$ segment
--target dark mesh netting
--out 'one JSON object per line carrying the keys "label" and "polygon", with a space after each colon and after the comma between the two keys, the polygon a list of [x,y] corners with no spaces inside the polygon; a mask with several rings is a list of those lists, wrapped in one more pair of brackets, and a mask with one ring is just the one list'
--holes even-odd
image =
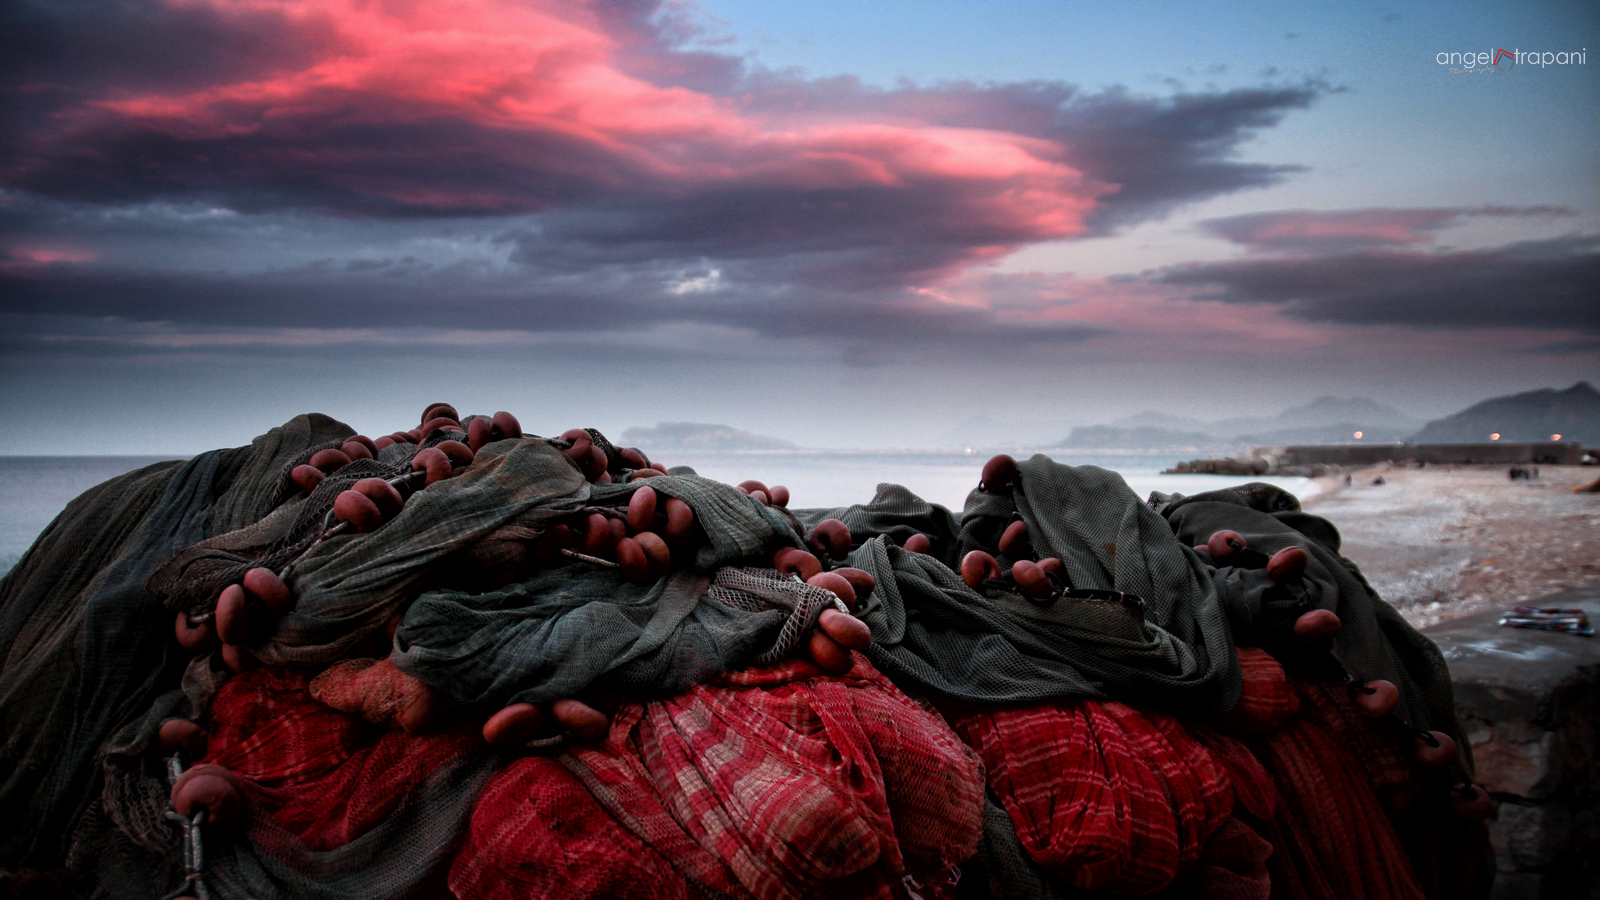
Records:
{"label": "dark mesh netting", "polygon": [[[873,629],[874,641],[865,653],[886,675],[944,695],[979,702],[1013,702],[1063,698],[1119,698],[1206,715],[1224,712],[1238,696],[1238,669],[1227,624],[1210,577],[1194,555],[1180,546],[1163,520],[1137,500],[1118,474],[1095,468],[1063,466],[1039,455],[1021,465],[1021,483],[1011,495],[972,492],[962,523],[962,535],[1019,513],[1030,525],[1038,554],[1062,557],[1074,587],[1118,590],[1144,599],[1144,612],[1129,604],[1065,598],[1041,605],[1013,593],[974,590],[937,557],[907,552],[880,537],[851,554],[850,563],[875,575],[879,586],[858,613]],[[914,506],[901,492],[880,490],[879,495],[899,510]],[[941,517],[937,508],[925,504],[933,528]],[[858,521],[871,521],[871,509],[857,513]]]}
{"label": "dark mesh netting", "polygon": [[960,528],[956,517],[944,506],[930,503],[903,486],[890,483],[879,483],[871,502],[828,510],[798,510],[795,514],[801,523],[809,528],[826,518],[837,518],[849,528],[854,545],[859,546],[874,537],[883,536],[896,545],[902,545],[914,534],[925,534],[933,544],[930,554],[954,569],[959,563],[958,538]]}
{"label": "dark mesh netting", "polygon": [[[156,464],[108,481],[74,500],[0,584],[0,647],[4,652],[3,678],[0,682],[0,812],[5,821],[41,823],[38,829],[10,828],[0,830],[0,858],[9,863],[60,864],[65,827],[47,813],[55,807],[72,805],[62,792],[42,788],[56,781],[53,770],[69,756],[80,756],[67,743],[78,720],[76,701],[82,664],[79,642],[94,591],[111,565],[141,537],[141,524],[160,501],[180,462]],[[62,779],[73,793],[85,793],[95,778],[88,767],[76,767]]]}
{"label": "dark mesh netting", "polygon": [[0,815],[35,824],[29,829],[5,829],[0,857],[7,864],[62,865],[69,832],[101,786],[101,746],[116,729],[130,721],[144,721],[153,697],[176,682],[183,663],[172,640],[172,618],[144,588],[152,572],[178,551],[239,520],[264,514],[286,464],[306,448],[352,432],[327,416],[301,416],[257,439],[250,447],[205,453],[186,463],[162,463],[115,478],[75,499],[0,584],[0,646],[4,651],[0,687]]}
{"label": "dark mesh netting", "polygon": [[1150,504],[1165,516],[1178,540],[1186,545],[1204,544],[1216,530],[1231,529],[1244,537],[1248,547],[1268,556],[1287,547],[1302,547],[1311,557],[1302,585],[1293,587],[1272,583],[1265,570],[1225,566],[1213,570],[1217,590],[1239,643],[1263,648],[1289,659],[1304,653],[1291,632],[1296,618],[1310,609],[1326,609],[1338,615],[1342,627],[1333,644],[1332,657],[1353,677],[1360,680],[1385,679],[1399,687],[1402,702],[1395,712],[1414,728],[1442,730],[1457,739],[1467,771],[1471,771],[1470,742],[1465,741],[1456,717],[1448,668],[1438,648],[1373,591],[1354,563],[1341,556],[1339,532],[1328,520],[1303,512],[1294,496],[1270,485],[1254,484],[1187,497],[1154,495]]}
{"label": "dark mesh netting", "polygon": [[[764,561],[776,547],[801,542],[792,519],[722,484],[690,475],[657,479],[656,491],[689,502],[706,535],[689,571],[642,589],[623,584],[614,572],[575,565],[539,569],[527,580],[496,592],[441,591],[478,547],[522,544],[592,503],[623,507],[638,485],[591,485],[544,440],[501,441],[484,448],[467,471],[413,495],[400,514],[375,533],[317,540],[334,497],[361,478],[403,475],[418,447],[397,444],[344,467],[307,496],[287,487],[289,469],[351,434],[346,426],[316,415],[297,419],[251,445],[131,474],[88,493],[69,508],[7,581],[4,691],[10,777],[4,799],[23,817],[49,826],[16,835],[3,863],[72,864],[85,883],[121,882],[126,896],[157,896],[156,881],[120,877],[142,866],[173,872],[174,832],[161,818],[168,786],[147,748],[165,717],[202,715],[230,675],[214,655],[187,660],[172,642],[172,615],[179,610],[208,616],[219,591],[254,566],[278,567],[293,560],[294,607],[249,647],[265,663],[322,666],[343,657],[420,595],[396,659],[440,680],[451,694],[491,710],[518,690],[539,698],[569,696],[605,675],[631,691],[661,696],[736,665],[784,654],[813,625],[827,592],[779,579],[739,575],[731,563]],[[393,847],[393,829],[312,854],[257,822],[250,831],[255,849],[217,849],[208,866],[224,894],[355,896],[352,886],[372,881],[368,896],[392,896],[427,872],[427,866],[373,880],[365,871]],[[432,815],[448,833],[462,824],[477,781],[447,780],[396,815]],[[484,645],[471,640],[471,622],[494,617],[496,604],[517,633],[540,633],[549,643]],[[441,652],[425,659],[429,637],[441,637]],[[127,722],[114,746],[101,746],[119,722]],[[73,629],[57,629],[62,612],[79,620]],[[529,669],[495,678],[521,659]],[[213,536],[207,522],[236,529]],[[423,445],[453,437],[437,431]],[[447,814],[447,794],[460,814]]]}
{"label": "dark mesh netting", "polygon": [[304,449],[266,477],[276,502],[269,506],[255,505],[261,515],[225,535],[184,550],[154,574],[148,586],[151,592],[163,598],[168,608],[206,616],[222,587],[238,582],[247,569],[259,566],[277,570],[300,558],[316,545],[328,523],[337,495],[367,478],[393,479],[410,472],[412,459],[419,450],[456,439],[457,433],[434,430],[417,445],[395,444],[382,449],[374,459],[356,459],[331,473],[307,496],[299,496],[299,489],[288,477],[289,471],[322,450],[338,448],[341,437]]}
{"label": "dark mesh netting", "polygon": [[[656,477],[647,482],[659,495],[683,500],[693,510],[707,541],[694,554],[692,568],[647,585],[629,585],[616,571],[575,564],[543,569],[517,584],[486,592],[439,590],[424,594],[408,610],[397,634],[395,661],[401,668],[457,698],[491,711],[513,702],[546,702],[575,694],[595,684],[647,696],[671,695],[736,665],[783,657],[815,621],[828,592],[738,567],[740,563],[763,561],[776,547],[799,545],[800,536],[783,516],[725,484],[690,475]],[[596,508],[624,505],[640,484],[591,486],[589,500]]]}
{"label": "dark mesh netting", "polygon": [[692,474],[651,478],[647,482],[616,485],[593,485],[593,503],[602,506],[626,505],[634,491],[647,483],[659,496],[681,499],[691,507],[705,540],[695,553],[691,565],[698,572],[709,575],[724,566],[755,562],[765,565],[772,551],[781,546],[801,546],[801,539],[792,516],[785,510],[764,506],[731,486]]}
{"label": "dark mesh netting", "polygon": [[714,579],[685,571],[647,585],[630,585],[615,572],[578,564],[545,570],[502,590],[476,594],[442,591],[425,594],[408,610],[398,633],[393,660],[404,670],[460,700],[490,712],[517,702],[546,703],[599,686],[642,697],[670,696],[744,663],[777,660],[788,655],[832,596],[826,591],[753,570],[724,567]]}
{"label": "dark mesh netting", "polygon": [[[338,659],[420,592],[437,564],[500,529],[519,529],[526,537],[537,533],[544,524],[583,507],[590,487],[559,453],[541,440],[500,441],[485,448],[470,471],[414,494],[397,517],[373,534],[342,534],[319,543],[297,565],[288,581],[295,598],[294,608],[275,622],[271,633],[251,645],[252,652],[266,664],[319,664]],[[209,541],[177,556],[152,579],[151,587],[172,610],[207,606],[215,600],[187,587],[189,568],[197,569],[196,580],[213,584],[216,558],[225,557],[240,571],[276,550],[302,519],[292,502],[256,524]],[[321,521],[317,515],[303,521]]]}

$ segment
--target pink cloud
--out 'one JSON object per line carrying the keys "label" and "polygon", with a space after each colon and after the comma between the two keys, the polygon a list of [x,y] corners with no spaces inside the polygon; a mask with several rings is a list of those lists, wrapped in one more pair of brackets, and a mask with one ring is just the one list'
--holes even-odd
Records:
{"label": "pink cloud", "polygon": [[1139,278],[1087,278],[1058,273],[998,273],[972,270],[935,287],[915,291],[925,314],[960,312],[972,322],[1001,329],[1019,343],[1029,334],[1048,335],[1054,330],[1089,336],[1060,351],[1084,361],[1118,365],[1134,360],[1191,365],[1237,365],[1245,368],[1313,360],[1337,360],[1349,365],[1390,365],[1394,360],[1433,361],[1440,365],[1514,352],[1533,354],[1574,335],[1570,330],[1536,326],[1423,331],[1402,323],[1308,321],[1290,309],[1265,304],[1248,306],[1192,296],[1192,290]]}
{"label": "pink cloud", "polygon": [[1099,327],[1108,336],[1099,343],[1119,344],[1125,339],[1141,342],[1170,339],[1187,347],[1236,350],[1248,346],[1293,350],[1322,344],[1329,340],[1328,330],[1289,318],[1270,308],[1247,309],[1222,303],[1191,299],[1180,289],[1136,279],[1088,278],[1059,273],[974,274],[959,277],[943,288],[949,302],[987,311],[998,321],[1017,325],[1070,323]]}
{"label": "pink cloud", "polygon": [[734,98],[649,81],[626,72],[622,57],[639,54],[637,36],[584,4],[467,0],[451,3],[375,3],[341,0],[225,3],[218,0],[168,0],[170,8],[201,9],[219,18],[277,19],[277,41],[305,48],[290,61],[242,72],[209,72],[204,83],[102,92],[58,116],[54,133],[33,136],[38,159],[81,151],[115,134],[117,143],[162,147],[160,158],[125,161],[139,176],[200,187],[252,178],[425,212],[505,213],[550,208],[571,199],[627,191],[669,196],[752,186],[800,191],[892,190],[946,192],[948,222],[956,230],[1001,229],[1011,241],[1060,238],[1080,233],[1097,200],[1115,190],[1064,162],[1060,143],[992,128],[940,126],[930,122],[748,111]]}
{"label": "pink cloud", "polygon": [[90,262],[96,260],[99,255],[90,250],[74,247],[32,245],[28,246],[13,246],[0,253],[0,275],[26,276],[44,271],[44,267]]}
{"label": "pink cloud", "polygon": [[9,255],[15,259],[39,265],[63,262],[77,263],[91,261],[96,258],[96,254],[88,250],[77,248],[53,247],[20,247],[10,249]]}
{"label": "pink cloud", "polygon": [[1480,216],[1510,217],[1571,216],[1576,212],[1566,207],[1534,207],[1424,208],[1376,208],[1330,211],[1291,210],[1256,213],[1210,220],[1202,224],[1208,231],[1257,251],[1322,252],[1383,247],[1403,247],[1432,242],[1438,231],[1467,217]]}

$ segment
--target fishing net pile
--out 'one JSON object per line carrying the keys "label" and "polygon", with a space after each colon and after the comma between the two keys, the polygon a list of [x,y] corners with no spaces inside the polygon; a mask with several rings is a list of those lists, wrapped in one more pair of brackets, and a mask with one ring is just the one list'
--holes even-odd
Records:
{"label": "fishing net pile", "polygon": [[847,509],[789,511],[787,489],[749,480],[735,487],[662,465],[587,428],[548,438],[527,434],[510,414],[462,417],[435,403],[416,428],[372,440],[323,415],[300,416],[245,446],[127,473],[75,499],[0,585],[0,812],[10,824],[0,841],[0,889],[17,893],[45,883],[89,897],[655,897],[672,898],[1209,896],[1222,897],[1446,897],[1488,888],[1481,788],[1472,787],[1443,661],[1339,555],[1337,530],[1263,484],[1202,496],[1136,498],[1114,472],[1033,460],[992,459],[960,517],[891,483]]}

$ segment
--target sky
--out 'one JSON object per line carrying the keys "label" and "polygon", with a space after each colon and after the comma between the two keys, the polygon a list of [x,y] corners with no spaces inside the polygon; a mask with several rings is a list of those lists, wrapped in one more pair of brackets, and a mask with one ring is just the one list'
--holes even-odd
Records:
{"label": "sky", "polygon": [[[1128,2],[546,2],[387,0],[13,0],[0,14],[0,410],[0,454],[185,453],[240,443],[299,412],[325,411],[372,435],[410,427],[425,404],[444,399],[466,413],[508,409],[537,434],[691,421],[722,423],[814,447],[897,447],[1044,441],[1145,410],[1208,420],[1273,414],[1324,395],[1369,397],[1426,420],[1494,395],[1600,379],[1600,8],[1591,2],[1331,4]],[[1500,48],[1520,55],[1503,71],[1477,61]]]}

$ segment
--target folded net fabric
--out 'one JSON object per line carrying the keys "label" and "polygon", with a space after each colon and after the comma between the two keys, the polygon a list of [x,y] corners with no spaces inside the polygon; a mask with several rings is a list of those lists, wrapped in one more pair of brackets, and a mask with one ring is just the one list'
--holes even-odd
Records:
{"label": "folded net fabric", "polygon": [[[310,549],[289,578],[296,604],[250,650],[268,664],[325,665],[354,649],[404,611],[398,664],[444,691],[498,708],[514,693],[490,685],[540,684],[567,697],[601,674],[624,664],[650,669],[630,682],[667,693],[754,658],[786,622],[785,611],[726,608],[706,598],[711,573],[741,562],[764,562],[774,548],[801,543],[788,519],[727,485],[690,475],[653,478],[650,486],[660,495],[682,499],[692,508],[704,538],[688,571],[645,587],[628,586],[617,573],[576,564],[543,567],[512,586],[487,591],[474,583],[472,551],[506,545],[522,549],[545,529],[592,506],[623,507],[640,485],[591,485],[547,441],[499,441],[482,448],[470,468],[413,495],[398,515],[374,533],[337,536],[311,547],[302,531],[322,519],[289,503],[258,523],[185,549],[153,576],[150,589],[171,609],[208,613],[220,589],[251,566],[285,558],[284,547]],[[347,467],[385,465],[403,471],[414,446],[394,445]],[[562,677],[518,668],[542,658],[548,667],[564,647]],[[315,510],[332,503],[323,484],[300,504]]]}
{"label": "folded net fabric", "polygon": [[915,533],[929,537],[932,546],[929,554],[952,568],[958,567],[960,524],[956,516],[944,506],[930,503],[903,486],[887,482],[877,484],[873,498],[869,502],[831,509],[796,510],[795,515],[808,530],[823,519],[836,518],[843,522],[850,531],[854,545],[859,546],[876,537],[882,537],[899,547]]}
{"label": "folded net fabric", "polygon": [[[948,531],[947,512],[893,486],[881,485],[873,503],[836,512],[868,539],[850,555],[850,564],[873,574],[879,586],[857,612],[872,629],[875,643],[866,651],[875,666],[909,689],[975,702],[1018,703],[1068,698],[1113,699],[1205,716],[1226,711],[1238,695],[1238,673],[1227,623],[1209,573],[1177,542],[1166,523],[1135,496],[1118,474],[1093,467],[1064,466],[1039,455],[1021,464],[1018,485],[1009,493],[972,492],[962,519],[956,552],[941,557],[905,551],[887,538],[911,521],[937,535]],[[1026,522],[1039,556],[1054,555],[1066,562],[1072,587],[1119,591],[1141,598],[1142,609],[1115,603],[1063,600],[1040,606],[1013,594],[969,588],[947,561],[974,547],[992,544],[992,535],[1018,515]],[[888,529],[868,538],[870,527]]]}
{"label": "folded net fabric", "polygon": [[1241,670],[1242,686],[1240,698],[1225,715],[1213,721],[1212,725],[1227,734],[1238,736],[1261,734],[1277,730],[1288,724],[1300,710],[1301,696],[1289,679],[1280,663],[1273,656],[1258,648],[1239,646],[1236,650]]}
{"label": "folded net fabric", "polygon": [[[172,616],[144,589],[151,574],[185,547],[265,515],[277,500],[285,466],[308,449],[353,433],[346,425],[313,413],[293,419],[243,447],[206,453],[186,462],[159,463],[113,479],[83,494],[68,505],[0,584],[0,816],[32,826],[0,832],[0,865],[61,866],[69,854],[92,861],[112,854],[99,840],[128,843],[127,829],[91,827],[80,821],[108,777],[127,781],[115,796],[132,797],[145,792],[135,785],[150,778],[137,764],[108,759],[108,746],[141,753],[161,720],[147,715],[159,697],[176,689],[184,662],[172,640]],[[158,813],[139,804],[115,812],[100,808],[94,814],[128,823],[136,833],[168,832]],[[90,843],[73,848],[73,829]],[[150,849],[149,841],[134,836],[132,844]]]}
{"label": "folded net fabric", "polygon": [[[1485,886],[1481,836],[1463,835],[1463,824],[1436,806],[1415,819],[1395,807],[1416,800],[1416,773],[1392,724],[1356,715],[1343,683],[1297,682],[1268,654],[1256,648],[1239,648],[1244,689],[1236,709],[1210,726],[1108,703],[1077,702],[998,710],[946,704],[946,714],[984,760],[992,798],[980,862],[998,896],[1070,897],[1087,888],[1121,895],[1263,897],[1327,900],[1349,897],[1406,898],[1445,897]],[[1414,833],[1404,842],[1394,823],[1402,822]],[[1452,858],[1462,864],[1454,873],[1439,864]],[[1427,867],[1427,883],[1417,877],[1422,864]]]}
{"label": "folded net fabric", "polygon": [[[1423,896],[1411,862],[1398,838],[1385,803],[1410,784],[1413,775],[1402,738],[1391,723],[1361,717],[1355,712],[1344,683],[1299,682],[1289,677],[1276,659],[1258,648],[1238,649],[1244,680],[1242,698],[1233,712],[1214,723],[1240,740],[1197,729],[1196,736],[1236,773],[1255,767],[1269,777],[1279,800],[1269,816],[1258,806],[1248,818],[1274,847],[1267,861],[1274,897],[1331,899],[1348,897],[1411,898]],[[1234,783],[1245,786],[1253,780],[1236,774]]]}
{"label": "folded net fabric", "polygon": [[710,578],[684,571],[646,585],[630,585],[615,571],[576,564],[545,569],[501,589],[476,593],[446,589],[428,592],[410,606],[399,628],[393,657],[399,668],[488,714],[514,702],[546,703],[599,686],[647,697],[676,694],[733,666],[750,661],[774,644],[790,615],[790,610],[729,604]]}
{"label": "folded net fabric", "polygon": [[[323,517],[316,510],[331,505],[341,487],[330,478],[302,501],[291,501],[257,522],[182,551],[151,577],[150,589],[172,611],[209,612],[222,587],[235,581],[254,565],[278,566],[309,548],[289,579],[295,606],[273,624],[272,632],[251,645],[252,652],[268,664],[326,664],[350,651],[425,587],[426,580],[452,555],[507,527],[519,527],[524,540],[538,533],[543,526],[582,507],[589,497],[589,484],[562,455],[542,440],[500,441],[485,448],[468,471],[422,490],[408,499],[401,513],[372,534],[345,534],[311,545]],[[389,470],[405,471],[416,446],[395,444],[382,450],[377,460],[361,460],[346,466],[377,477]]]}
{"label": "folded net fabric", "polygon": [[1351,676],[1359,680],[1385,679],[1398,686],[1402,700],[1395,713],[1414,728],[1442,730],[1455,738],[1462,752],[1461,772],[1471,775],[1470,747],[1457,721],[1448,667],[1439,650],[1372,589],[1354,563],[1340,555],[1341,541],[1337,529],[1325,519],[1303,512],[1296,497],[1271,485],[1253,484],[1191,496],[1153,494],[1149,503],[1166,518],[1179,541],[1186,545],[1204,544],[1216,531],[1227,529],[1241,533],[1248,547],[1268,556],[1290,546],[1305,549],[1311,560],[1300,586],[1274,585],[1264,570],[1223,567],[1213,570],[1218,593],[1238,643],[1259,646],[1289,660],[1300,651],[1291,633],[1295,618],[1310,609],[1326,609],[1338,615],[1342,626],[1332,648],[1332,657]]}
{"label": "folded net fabric", "polygon": [[1303,715],[1325,726],[1337,744],[1354,758],[1378,802],[1388,815],[1418,883],[1430,900],[1484,895],[1493,882],[1493,854],[1489,843],[1486,823],[1462,818],[1451,809],[1449,788],[1457,782],[1451,771],[1420,768],[1411,758],[1413,739],[1390,721],[1363,717],[1356,709],[1345,682],[1304,682],[1296,684]]}
{"label": "folded net fabric", "polygon": [[[680,880],[692,895],[757,898],[904,897],[909,884],[927,897],[945,896],[953,868],[974,853],[982,825],[983,783],[979,760],[936,715],[920,707],[860,659],[847,676],[825,676],[804,662],[734,672],[669,699],[624,705],[614,717],[609,739],[600,746],[574,746],[558,758],[610,817],[651,851],[614,862],[630,871],[654,871],[658,855],[677,875],[662,881],[667,896],[676,896]],[[512,794],[490,792],[474,818],[474,835],[452,871],[452,886],[464,893],[497,896],[569,896],[565,884],[529,880],[553,877],[560,867],[517,864],[523,853],[490,841],[489,835],[546,834],[545,825],[521,821],[551,808],[550,796],[524,805]],[[580,803],[582,819],[563,827],[585,836],[606,832],[593,808]],[[565,793],[571,786],[556,780],[538,789]],[[635,843],[623,840],[610,852],[621,855]],[[508,879],[526,885],[512,893]]]}
{"label": "folded net fabric", "polygon": [[1276,890],[1284,896],[1381,900],[1400,898],[1419,900],[1425,897],[1391,822],[1355,758],[1323,723],[1302,716],[1280,731],[1245,741],[1272,777],[1283,799],[1275,824],[1283,836],[1268,864]]}
{"label": "folded net fabric", "polygon": [[449,871],[448,886],[455,896],[492,900],[528,900],[545,897],[578,900],[697,900],[702,896],[661,852],[623,827],[567,768],[551,757],[535,756],[514,760],[487,783],[472,814],[468,834]]}
{"label": "folded net fabric", "polygon": [[218,693],[211,707],[211,733],[206,760],[236,772],[245,794],[245,840],[215,840],[207,843],[207,884],[218,898],[310,897],[389,898],[410,895],[447,864],[459,841],[480,791],[501,760],[485,746],[471,721],[424,736],[374,727],[359,718],[333,710],[312,698],[307,671],[268,667],[233,677]]}
{"label": "folded net fabric", "polygon": [[[102,670],[94,661],[107,638],[131,640],[145,671],[161,667],[161,645],[145,638],[152,625],[135,609],[128,611],[124,592],[115,589],[130,579],[108,577],[119,560],[130,557],[123,570],[133,565],[151,530],[145,525],[158,509],[179,506],[181,491],[167,489],[181,463],[160,463],[113,479],[75,499],[0,584],[0,814],[8,822],[35,822],[35,828],[0,830],[0,865],[59,865],[63,858],[66,827],[91,795],[97,769],[94,758],[105,718],[118,714],[125,698],[110,695],[101,709],[89,710],[79,694],[95,694],[94,684],[110,675],[112,694],[125,693],[120,665],[113,661]],[[85,719],[85,712],[99,713],[98,719]]]}
{"label": "folded net fabric", "polygon": [[1028,708],[979,711],[956,719],[953,726],[984,760],[990,787],[1009,814],[1023,848],[1035,862],[1075,887],[1145,895],[1165,887],[1194,866],[1208,837],[1229,817],[1234,804],[1232,782],[1207,751],[1168,716],[1141,713],[1119,702],[1057,702]]}

